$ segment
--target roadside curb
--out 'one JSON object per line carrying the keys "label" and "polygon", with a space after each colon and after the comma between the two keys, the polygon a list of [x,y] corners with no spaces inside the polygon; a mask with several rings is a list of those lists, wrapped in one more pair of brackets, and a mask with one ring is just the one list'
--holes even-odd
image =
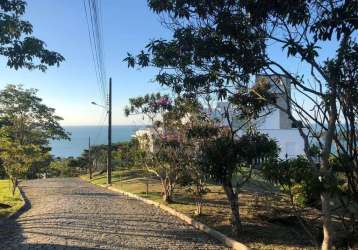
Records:
{"label": "roadside curb", "polygon": [[[250,250],[250,248],[239,242],[227,236],[192,218],[165,205],[139,196],[129,192],[127,192],[111,186],[99,184],[95,184],[91,183],[93,184],[112,191],[120,193],[127,196],[141,201],[147,204],[153,205],[161,209],[178,218],[197,229],[208,234],[214,238],[220,241],[230,248],[237,250]],[[84,180],[90,183],[90,181]]]}

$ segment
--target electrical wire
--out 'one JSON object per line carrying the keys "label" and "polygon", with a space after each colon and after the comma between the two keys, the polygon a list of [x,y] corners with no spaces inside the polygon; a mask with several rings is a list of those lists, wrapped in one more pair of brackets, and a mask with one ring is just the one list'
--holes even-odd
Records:
{"label": "electrical wire", "polygon": [[95,70],[97,81],[103,104],[106,108],[108,104],[107,99],[108,94],[107,87],[107,79],[105,63],[104,42],[103,35],[102,12],[101,1],[97,0],[83,0],[84,9],[86,18],[89,40],[91,51],[93,63]]}
{"label": "electrical wire", "polygon": [[101,1],[99,0],[83,0],[83,3],[85,14],[88,32],[88,37],[90,45],[93,64],[100,95],[100,106],[104,106],[104,110],[100,117],[99,122],[97,126],[99,129],[97,133],[93,139],[94,144],[98,144],[101,135],[105,126],[107,116],[108,104],[108,98],[107,77],[105,64],[105,60],[103,30],[103,15]]}

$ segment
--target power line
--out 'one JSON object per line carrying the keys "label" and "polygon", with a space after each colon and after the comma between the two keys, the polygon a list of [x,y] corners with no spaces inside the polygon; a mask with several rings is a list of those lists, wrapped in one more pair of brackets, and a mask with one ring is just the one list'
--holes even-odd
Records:
{"label": "power line", "polygon": [[96,39],[98,50],[98,55],[99,63],[101,71],[101,82],[103,91],[105,95],[105,100],[106,98],[106,94],[108,93],[106,90],[106,81],[107,83],[106,76],[106,71],[104,63],[104,57],[102,29],[101,27],[103,27],[102,24],[101,16],[99,10],[99,4],[98,0],[92,0],[92,4],[94,16],[95,29],[96,33]]}
{"label": "power line", "polygon": [[98,84],[100,84],[100,80],[99,71],[97,64],[96,56],[95,55],[94,42],[92,40],[92,36],[91,32],[92,30],[90,26],[90,21],[89,23],[90,18],[89,18],[86,4],[86,0],[84,0],[84,8],[86,17],[86,21],[88,30],[88,36],[89,38],[91,51],[93,63],[95,70],[97,81]]}
{"label": "power line", "polygon": [[107,106],[107,88],[106,84],[107,80],[105,64],[105,56],[103,46],[104,42],[103,35],[102,12],[102,8],[99,0],[83,0],[85,13],[91,50],[93,63],[94,65],[97,81],[103,102],[103,104]]}
{"label": "power line", "polygon": [[[108,131],[107,163],[107,184],[111,184],[112,163],[112,80],[113,79],[109,78],[109,93],[107,90],[106,84],[107,80],[105,64],[104,58],[103,41],[102,9],[98,0],[84,0],[84,5],[88,27],[89,35],[89,40],[91,44],[91,50],[95,68],[97,80],[103,100],[105,110],[108,111]],[[99,134],[95,137],[98,137],[101,131],[100,129]],[[107,99],[107,92],[109,97]]]}

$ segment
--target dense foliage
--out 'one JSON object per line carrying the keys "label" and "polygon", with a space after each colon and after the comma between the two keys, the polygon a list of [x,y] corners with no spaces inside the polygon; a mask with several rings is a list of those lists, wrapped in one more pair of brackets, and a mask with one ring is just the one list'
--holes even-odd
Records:
{"label": "dense foliage", "polygon": [[137,138],[141,152],[139,155],[141,156],[141,161],[147,170],[157,176],[161,180],[163,192],[163,200],[167,202],[171,202],[174,189],[180,178],[182,177],[184,161],[178,160],[184,157],[185,151],[185,146],[180,142],[180,137],[176,128],[176,122],[179,117],[175,114],[178,109],[173,109],[174,105],[167,95],[162,95],[159,93],[129,99],[130,104],[125,111],[126,115],[144,115],[151,123],[153,128],[143,135],[138,135]]}
{"label": "dense foliage", "polygon": [[[298,129],[304,141],[306,157],[312,170],[325,187],[330,182],[336,183],[343,178],[347,188],[348,205],[339,204],[347,208],[357,201],[357,188],[358,173],[356,137],[357,103],[357,48],[358,6],[355,0],[325,1],[321,0],[305,1],[253,1],[231,0],[218,1],[160,0],[149,0],[148,4],[152,11],[160,15],[165,25],[173,31],[173,37],[169,39],[154,39],[136,56],[129,54],[125,60],[130,67],[144,67],[153,66],[158,68],[156,79],[159,84],[169,87],[176,93],[192,98],[203,96],[221,100],[225,99],[232,103],[233,108],[240,110],[242,114],[254,117],[268,104],[285,112]],[[338,195],[330,189],[321,189],[323,233],[322,249],[332,249],[335,235],[335,229],[332,224],[332,213],[336,210],[331,205]],[[252,77],[257,74],[265,74],[270,82],[287,98],[289,105],[280,105],[262,88],[247,90],[252,84]],[[351,223],[341,222],[347,225],[346,231],[356,233],[356,215],[347,211],[344,215],[350,217]],[[320,160],[319,169],[309,151],[313,143],[319,146],[320,152]],[[340,165],[344,170],[339,173],[335,171],[329,160],[332,155],[344,160]],[[290,81],[297,95],[291,95],[290,90],[281,85],[276,76],[285,77]],[[293,71],[292,63],[303,68],[302,72]]]}
{"label": "dense foliage", "polygon": [[0,55],[4,56],[7,60],[7,66],[16,70],[20,68],[37,69],[43,71],[47,70],[47,66],[57,65],[64,60],[63,56],[56,52],[48,50],[44,42],[32,36],[33,30],[32,24],[27,21],[21,19],[24,14],[26,7],[26,2],[22,0],[2,0],[0,3]]}
{"label": "dense foliage", "polygon": [[59,122],[62,118],[55,115],[55,110],[43,104],[41,98],[37,97],[35,89],[25,89],[21,86],[9,85],[0,91],[0,119],[2,125],[0,129],[0,157],[2,160],[2,164],[8,177],[10,178],[13,184],[14,192],[17,185],[18,179],[22,177],[26,177],[30,169],[36,164],[44,164],[49,157],[49,153],[50,149],[49,144],[49,139],[69,139],[68,135],[60,125]]}
{"label": "dense foliage", "polygon": [[322,188],[322,185],[316,177],[314,171],[310,168],[308,160],[302,156],[297,157],[299,158],[292,159],[282,160],[275,162],[266,162],[263,167],[263,173],[266,179],[278,185],[285,191],[290,195],[292,205],[298,205],[302,206],[313,205],[313,206],[317,205],[319,198],[319,194]]}

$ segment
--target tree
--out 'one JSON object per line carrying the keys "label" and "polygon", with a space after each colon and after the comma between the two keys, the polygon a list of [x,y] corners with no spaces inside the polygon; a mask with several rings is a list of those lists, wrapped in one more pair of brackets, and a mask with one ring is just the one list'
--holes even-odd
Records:
{"label": "tree", "polygon": [[300,224],[303,229],[309,237],[314,245],[319,246],[316,238],[308,227],[302,217],[302,213],[301,206],[314,205],[319,198],[319,194],[322,187],[314,172],[310,166],[308,160],[303,156],[298,156],[297,158],[267,162],[263,163],[263,176],[269,181],[280,186],[280,188],[288,194],[290,198],[290,203],[293,214]]}
{"label": "tree", "polygon": [[41,159],[41,152],[38,146],[33,144],[27,145],[22,145],[17,142],[12,142],[3,138],[2,137],[0,142],[1,148],[0,156],[2,159],[4,167],[6,173],[9,177],[12,183],[12,193],[14,196],[18,183],[18,179],[25,176],[33,163]]}
{"label": "tree", "polygon": [[177,170],[179,178],[178,181],[181,186],[187,187],[187,191],[191,193],[194,197],[196,202],[196,215],[202,215],[203,195],[208,192],[207,184],[208,176],[200,163],[199,157],[200,153],[200,144],[204,142],[208,137],[202,137],[196,132],[204,127],[209,126],[212,122],[211,120],[204,111],[202,106],[197,100],[188,98],[176,97],[170,110],[163,115],[163,128],[165,128],[167,134],[171,135],[172,150],[175,149],[175,152],[168,151],[169,158],[172,163],[177,165],[176,172]]}
{"label": "tree", "polygon": [[184,163],[185,167],[184,170],[186,174],[183,185],[188,186],[187,190],[195,197],[196,203],[196,215],[202,215],[203,197],[209,190],[207,187],[210,178],[206,172],[206,166],[202,164],[200,157],[201,153],[201,145],[206,145],[211,138],[216,135],[217,130],[214,126],[213,122],[203,110],[202,106],[196,101],[183,99],[180,105],[175,106],[174,109],[178,109],[178,112],[173,113],[178,117],[172,119],[178,123],[178,129],[181,146],[185,148],[180,160]]}
{"label": "tree", "polygon": [[[6,174],[1,158],[0,159],[0,179],[4,179],[6,178]],[[3,125],[3,124],[1,120],[0,121],[0,129]]]}
{"label": "tree", "polygon": [[52,155],[49,154],[51,153],[46,153],[48,154],[42,155],[42,157],[40,159],[30,166],[29,170],[27,172],[25,177],[28,179],[32,179],[36,178],[45,177],[49,176],[50,173],[49,172],[50,163],[54,160]]}
{"label": "tree", "polygon": [[[136,144],[138,142],[134,139],[130,140],[132,141],[126,142],[120,142],[112,144],[112,150],[113,166],[116,168],[129,168],[135,166],[137,163],[136,159],[136,155],[138,152],[138,148]],[[103,144],[99,145],[91,145],[91,162],[89,162],[89,153],[88,149],[83,150],[80,156],[75,159],[78,161],[78,167],[82,168],[86,168],[88,172],[90,171],[89,167],[91,167],[91,171],[100,171],[100,173],[106,171],[107,153],[107,145]]]}
{"label": "tree", "polygon": [[298,205],[313,205],[317,199],[317,195],[321,187],[321,183],[317,179],[309,165],[309,163],[304,156],[298,156],[297,158],[291,159],[281,160],[274,162],[275,166],[272,166],[264,164],[263,169],[264,177],[271,182],[280,186],[284,191],[288,193],[290,197],[291,205],[294,207]]}
{"label": "tree", "polygon": [[[100,145],[92,145],[91,148],[91,156],[93,171],[100,171],[99,174],[100,174],[104,173],[107,169],[106,170],[107,158],[107,145],[102,144]],[[84,150],[84,151],[81,156],[83,159],[87,161],[88,159],[88,150]]]}
{"label": "tree", "polygon": [[5,179],[6,177],[6,173],[2,162],[0,158],[0,179]]}
{"label": "tree", "polygon": [[21,19],[22,16],[25,12],[26,2],[22,0],[4,0],[0,2],[0,55],[7,57],[7,66],[14,69],[25,68],[32,70],[33,69],[38,69],[42,71],[46,70],[48,66],[57,65],[64,60],[63,56],[56,52],[48,50],[44,42],[32,36],[33,30],[32,24]]}
{"label": "tree", "polygon": [[18,179],[25,176],[32,165],[47,159],[50,150],[49,143],[49,139],[69,139],[68,135],[60,125],[59,122],[62,118],[55,115],[55,110],[44,105],[39,97],[36,96],[37,90],[33,89],[23,89],[22,86],[8,85],[0,93],[0,119],[4,125],[0,129],[0,155],[6,172],[13,184],[13,192],[16,188],[18,183]]}
{"label": "tree", "polygon": [[[136,57],[129,54],[126,60],[131,67],[138,65],[142,67],[152,66],[160,68],[156,80],[162,85],[171,87],[175,92],[191,96],[205,94],[215,95],[219,100],[247,92],[253,75],[261,73],[266,74],[269,79],[287,99],[288,105],[283,106],[262,94],[253,91],[253,97],[246,107],[254,106],[261,102],[272,105],[284,112],[298,129],[305,143],[305,153],[312,169],[325,188],[320,192],[323,227],[322,250],[332,249],[335,234],[332,222],[332,212],[334,208],[330,205],[338,194],[331,192],[331,180],[339,178],[329,161],[330,156],[338,154],[344,155],[339,159],[351,159],[349,164],[344,164],[345,179],[348,184],[350,196],[356,197],[357,170],[356,127],[357,102],[353,102],[357,95],[357,70],[356,43],[358,6],[354,0],[327,1],[320,0],[306,1],[246,1],[238,0],[210,1],[148,0],[150,9],[164,17],[163,23],[173,31],[173,38],[169,40],[160,39],[151,41],[147,46],[147,50],[140,52]],[[319,168],[316,167],[316,161],[308,154],[312,144],[317,144],[321,152]],[[295,94],[291,95],[290,91],[280,81],[280,77],[286,77],[292,84]],[[321,55],[327,48],[337,53],[331,53],[330,59],[324,60]],[[295,63],[303,68],[302,72],[296,73],[290,65]],[[242,104],[240,95],[238,101],[235,105]],[[346,143],[342,143],[343,134]],[[332,146],[338,149],[335,153]],[[281,48],[282,54],[278,56]]]}
{"label": "tree", "polygon": [[183,137],[180,130],[181,120],[186,113],[179,107],[183,100],[176,99],[174,103],[170,100],[168,96],[158,93],[130,99],[130,106],[125,109],[126,115],[134,114],[139,115],[144,115],[151,121],[152,125],[151,129],[145,134],[136,136],[139,142],[139,147],[142,151],[141,156],[144,165],[149,172],[154,174],[160,179],[162,186],[163,200],[166,202],[172,202],[172,198],[175,186],[184,175],[185,171],[186,163],[185,159],[187,151],[186,145],[183,141]]}
{"label": "tree", "polygon": [[78,167],[78,162],[73,157],[70,157],[66,158],[62,158],[55,160],[50,163],[50,170],[55,173],[55,176],[66,177],[71,177],[76,176],[76,167]]}
{"label": "tree", "polygon": [[[255,160],[269,158],[277,156],[277,147],[275,141],[269,139],[266,135],[256,134],[245,134],[238,138],[234,138],[224,132],[213,138],[209,143],[202,145],[202,152],[201,161],[206,173],[214,180],[222,185],[230,205],[231,211],[231,222],[233,227],[233,231],[237,236],[242,229],[239,211],[239,196],[240,188],[250,179],[253,169],[255,166]],[[236,177],[240,176],[241,181]]]}
{"label": "tree", "polygon": [[137,163],[136,161],[138,150],[137,140],[133,139],[127,142],[120,142],[115,144],[114,146],[115,150],[113,153],[113,157],[114,161],[118,167],[119,168],[129,168],[134,167]]}

